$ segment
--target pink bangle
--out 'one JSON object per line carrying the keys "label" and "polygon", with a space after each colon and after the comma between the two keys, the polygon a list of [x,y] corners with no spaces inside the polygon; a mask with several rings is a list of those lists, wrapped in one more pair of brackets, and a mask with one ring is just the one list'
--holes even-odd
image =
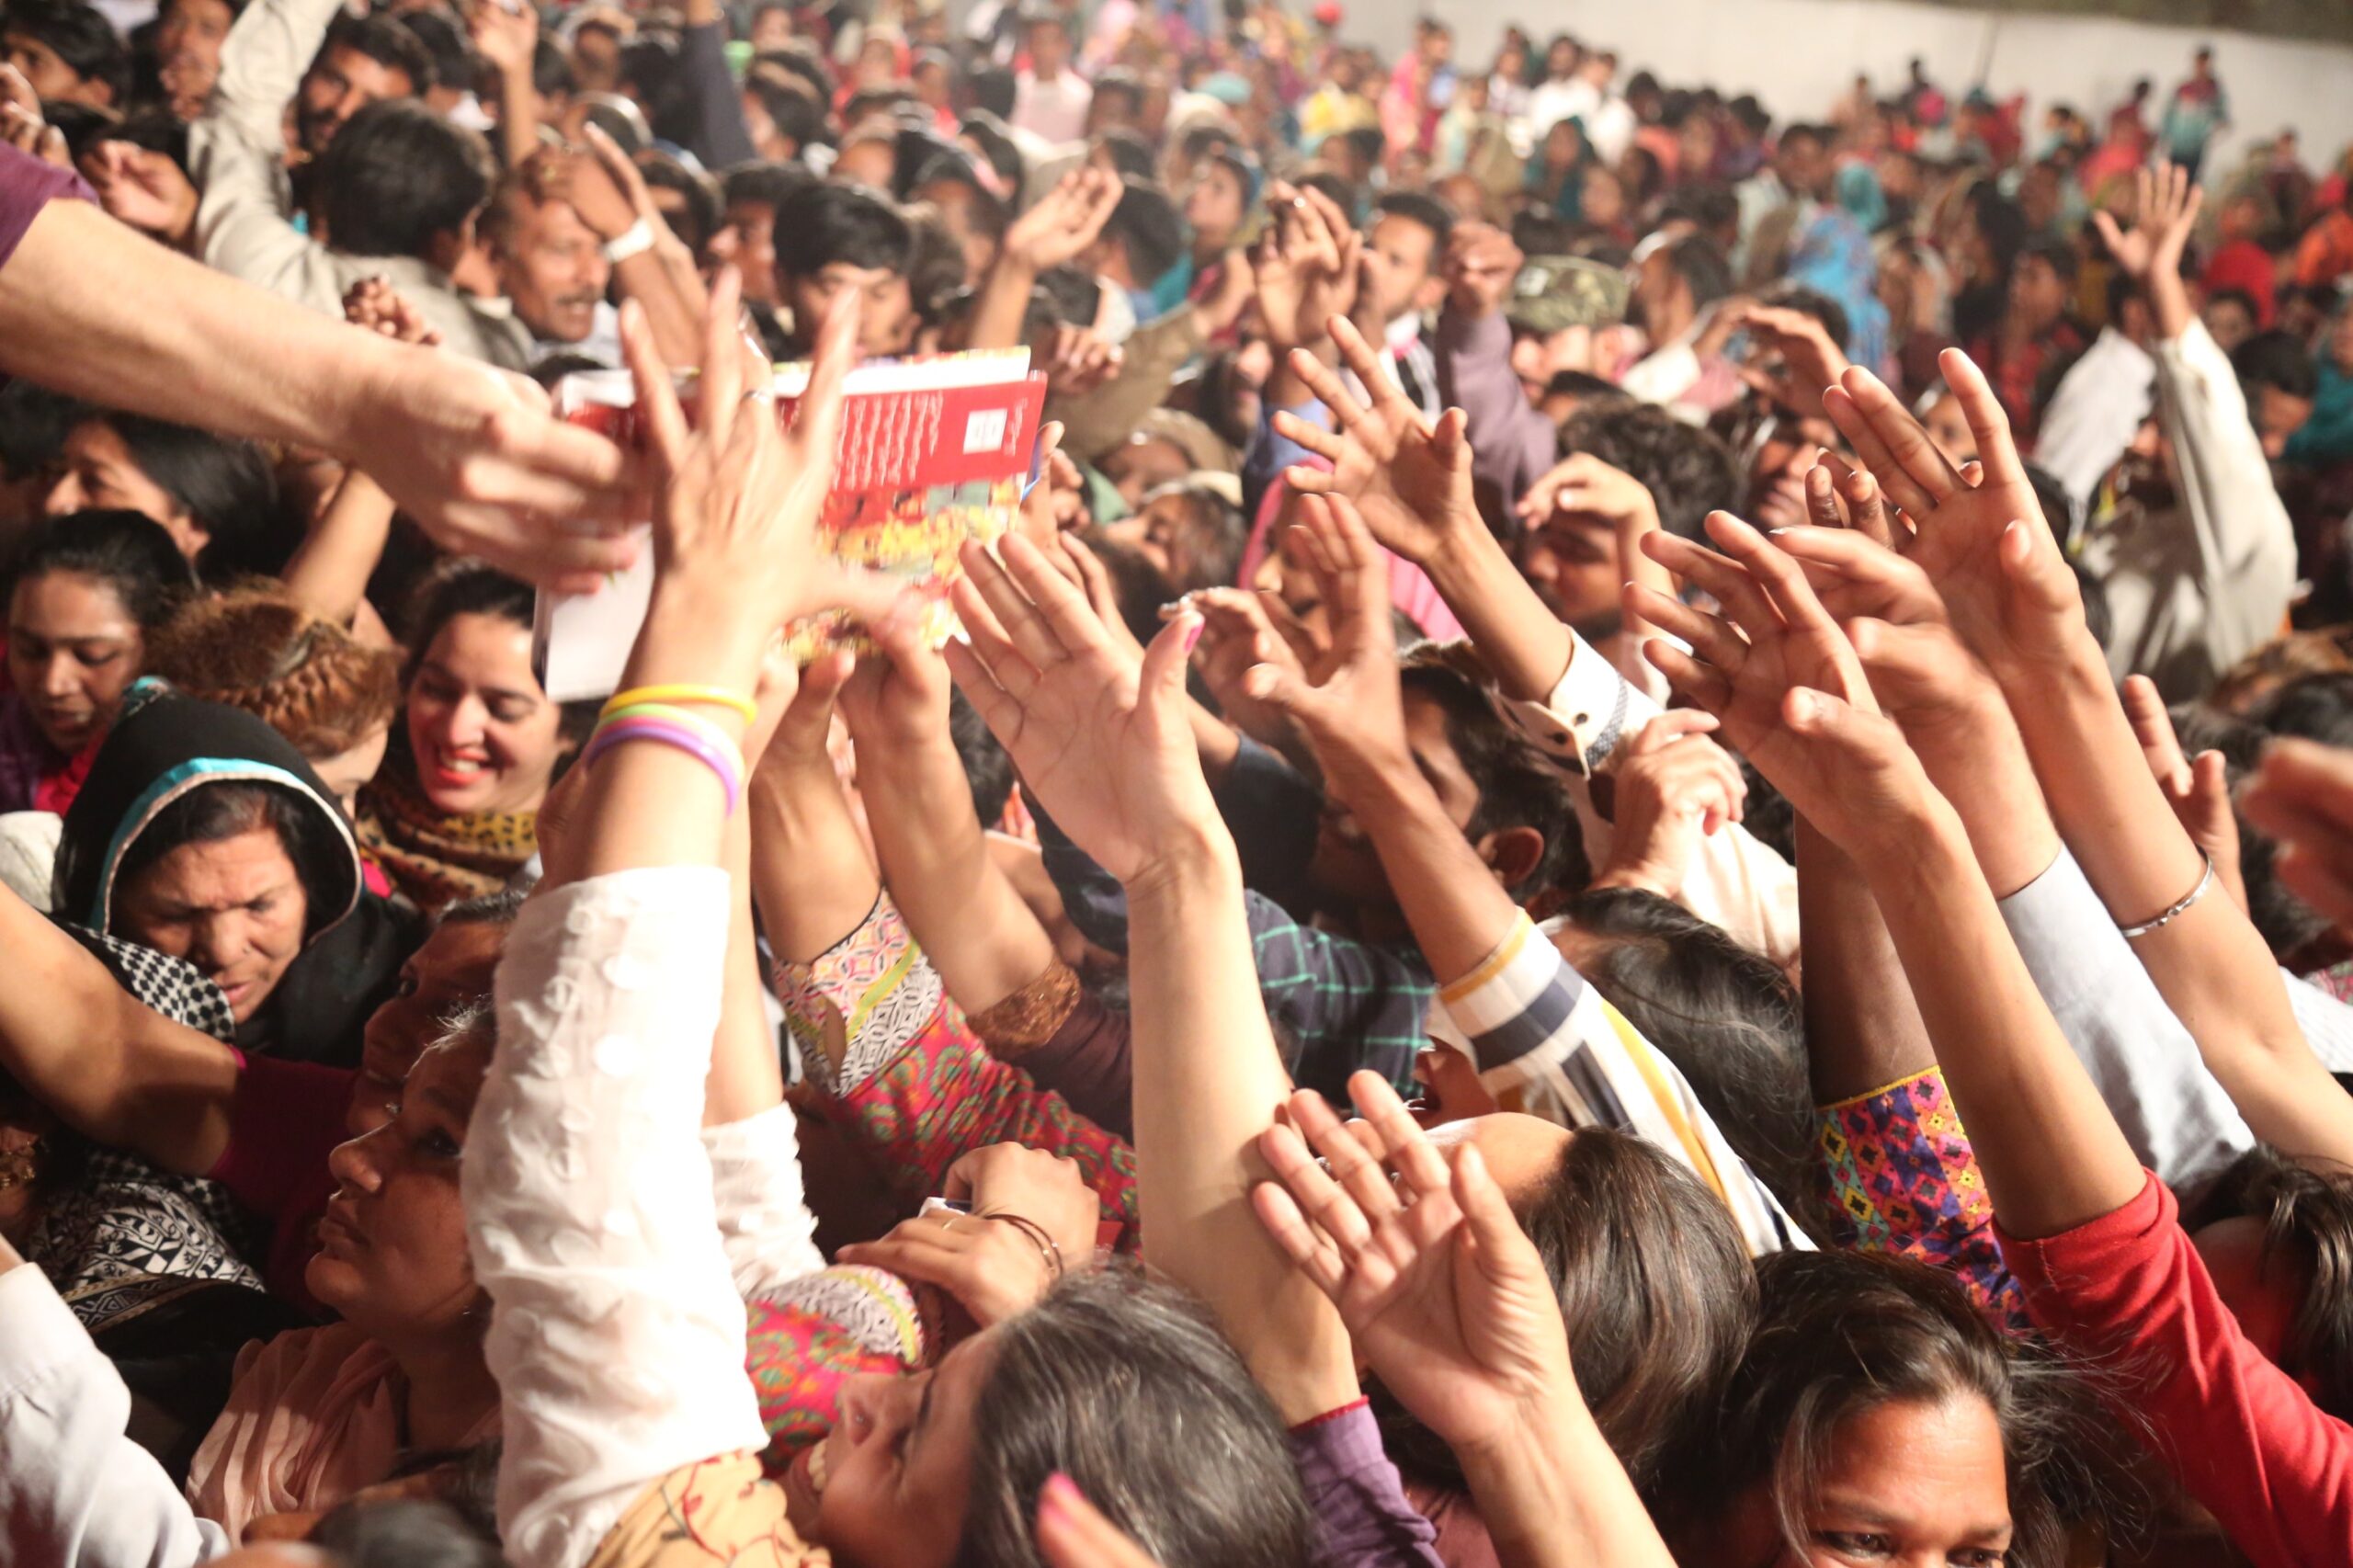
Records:
{"label": "pink bangle", "polygon": [[709,766],[722,784],[727,814],[733,815],[741,794],[742,765],[705,736],[685,725],[654,718],[638,718],[607,723],[596,733],[582,758],[582,767],[592,766],[607,752],[623,742],[642,739],[662,743],[688,753]]}

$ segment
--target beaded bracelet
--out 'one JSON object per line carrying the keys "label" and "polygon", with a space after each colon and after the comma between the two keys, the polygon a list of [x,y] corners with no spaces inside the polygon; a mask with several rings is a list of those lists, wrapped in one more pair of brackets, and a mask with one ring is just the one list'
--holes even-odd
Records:
{"label": "beaded bracelet", "polygon": [[757,708],[752,699],[719,687],[688,683],[672,683],[629,689],[615,694],[605,705],[600,717],[612,717],[618,710],[644,703],[684,702],[722,707],[739,714],[748,725],[757,722]]}
{"label": "beaded bracelet", "polygon": [[739,801],[745,769],[740,755],[731,744],[716,744],[705,734],[685,725],[653,718],[633,718],[607,723],[593,735],[581,759],[584,767],[593,766],[600,756],[617,745],[631,740],[650,740],[667,744],[688,753],[706,764],[720,778],[724,792],[726,811],[732,815]]}

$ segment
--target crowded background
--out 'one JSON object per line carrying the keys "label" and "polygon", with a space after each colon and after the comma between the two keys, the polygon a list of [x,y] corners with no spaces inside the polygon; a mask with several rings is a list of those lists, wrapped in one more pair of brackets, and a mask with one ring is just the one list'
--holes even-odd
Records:
{"label": "crowded background", "polygon": [[[25,1565],[469,1568],[1802,1565],[2353,1564],[2353,152],[2310,146],[2231,90],[2228,35],[2113,102],[2006,98],[1935,56],[1811,106],[1662,74],[1564,32],[1461,40],[1439,14],[1377,50],[1341,5],[1255,0],[4,0],[0,51],[0,1561]],[[858,360],[1025,351],[1049,422],[1005,537],[962,547],[944,647],[895,578],[835,559],[820,528]],[[551,698],[539,608],[650,565],[651,602],[609,700]],[[553,390],[586,370],[628,377],[636,411],[618,437],[556,417]],[[779,630],[824,610],[859,634],[796,666]],[[769,367],[801,359],[807,390],[780,415]]]}

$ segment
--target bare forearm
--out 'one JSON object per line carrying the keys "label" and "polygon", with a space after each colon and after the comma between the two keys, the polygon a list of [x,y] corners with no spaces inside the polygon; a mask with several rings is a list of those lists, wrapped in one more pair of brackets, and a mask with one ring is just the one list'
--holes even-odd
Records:
{"label": "bare forearm", "polygon": [[1982,870],[1997,899],[2006,897],[2031,883],[2057,858],[2061,839],[2016,725],[1998,691],[1986,687],[1983,707],[1970,716],[1941,726],[1934,733],[1906,732],[1933,783],[1960,815]]}
{"label": "bare forearm", "polygon": [[1570,631],[1544,605],[1480,521],[1466,519],[1454,523],[1446,544],[1422,564],[1506,697],[1531,701],[1546,700],[1567,669],[1575,645]]}
{"label": "bare forearm", "polygon": [[983,1012],[1043,972],[1056,957],[1052,941],[995,862],[972,802],[969,781],[952,749],[943,745],[871,749],[861,760],[860,783],[885,881],[912,934],[926,952],[950,996],[968,1013]]}
{"label": "bare forearm", "polygon": [[1797,880],[1804,964],[1803,1007],[1814,1102],[1827,1106],[1873,1092],[1936,1065],[1937,1057],[1899,958],[1864,876],[1842,852],[1800,818],[1796,835]]}
{"label": "bare forearm", "polygon": [[2056,1234],[2115,1210],[2137,1195],[2144,1178],[2131,1148],[2051,1017],[2000,918],[1956,817],[1939,800],[1868,863],[1871,887],[1982,1167],[1998,1217],[2006,1230],[2029,1239]]}
{"label": "bare forearm", "polygon": [[704,301],[684,294],[668,262],[660,255],[661,245],[654,246],[617,264],[613,273],[622,297],[636,300],[646,314],[660,350],[671,364],[691,363],[700,349]]}
{"label": "bare forearm", "polygon": [[314,613],[348,628],[364,600],[368,584],[388,542],[395,507],[392,498],[359,469],[351,468],[326,510],[288,562],[282,574],[287,589]]}
{"label": "bare forearm", "polygon": [[746,797],[752,819],[752,889],[767,940],[778,956],[789,962],[810,963],[858,926],[872,910],[882,887],[878,872],[866,852],[828,758],[766,763],[756,775]]}
{"label": "bare forearm", "polygon": [[[397,357],[419,352],[290,303],[153,244],[84,202],[60,200],[46,205],[0,273],[0,369],[110,406],[233,434],[347,451],[358,414]],[[125,309],[126,301],[169,301],[169,308]]]}
{"label": "bare forearm", "polygon": [[1016,258],[1001,256],[983,285],[972,319],[968,347],[974,350],[1015,347],[1022,344],[1024,321],[1037,281],[1036,270]]}
{"label": "bare forearm", "polygon": [[1433,972],[1444,983],[1472,972],[1509,937],[1523,913],[1462,835],[1407,756],[1379,761],[1318,752],[1327,777],[1337,782],[1358,824],[1371,838],[1400,907]]}
{"label": "bare forearm", "polygon": [[1457,1456],[1503,1568],[1584,1568],[1601,1563],[1615,1568],[1673,1568],[1674,1562],[1632,1483],[1573,1388],[1555,1409],[1533,1413],[1523,1427],[1524,1439],[1493,1451],[1464,1451]]}
{"label": "bare forearm", "polygon": [[1269,1176],[1256,1144],[1291,1087],[1276,1051],[1259,995],[1233,846],[1221,826],[1211,823],[1198,840],[1172,850],[1149,877],[1129,884],[1135,1125],[1141,1213],[1152,1267],[1199,1294],[1214,1312],[1287,1424],[1321,1415],[1357,1395],[1353,1358],[1336,1311],[1277,1248],[1250,1210],[1249,1190]]}
{"label": "bare forearm", "polygon": [[539,121],[540,101],[529,65],[514,69],[502,69],[500,78],[500,143],[506,168],[518,169],[539,151]]}

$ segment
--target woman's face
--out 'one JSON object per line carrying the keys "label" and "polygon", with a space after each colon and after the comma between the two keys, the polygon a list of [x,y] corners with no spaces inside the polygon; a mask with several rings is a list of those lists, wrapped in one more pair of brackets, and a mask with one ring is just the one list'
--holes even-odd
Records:
{"label": "woman's face", "polygon": [[363,1029],[363,1050],[347,1109],[347,1131],[356,1140],[392,1119],[404,1085],[423,1050],[443,1032],[443,1020],[460,1007],[490,994],[507,927],[487,921],[455,921],[441,924],[403,966],[395,992],[372,1013]]}
{"label": "woman's face", "polygon": [[540,806],[562,752],[560,707],[548,699],[531,670],[529,629],[496,615],[463,613],[450,617],[429,644],[416,672],[407,700],[406,719],[420,789],[436,808],[449,814],[534,811]]}
{"label": "woman's face", "polygon": [[842,1562],[868,1568],[886,1563],[904,1568],[942,1568],[956,1557],[968,1507],[973,1452],[973,1408],[994,1357],[991,1333],[984,1332],[956,1346],[933,1370],[905,1375],[861,1375],[845,1381],[834,1430],[822,1443],[798,1456],[785,1476],[789,1516],[799,1529]]}
{"label": "woman's face", "polygon": [[176,499],[137,466],[121,437],[103,420],[85,420],[69,432],[61,455],[62,472],[43,504],[48,516],[61,516],[90,509],[125,509],[142,513],[165,528],[185,557],[193,561],[210,540],[210,530],[179,506]]}
{"label": "woman's face", "polygon": [[276,828],[266,824],[225,839],[184,844],[170,850],[114,891],[111,931],[187,962],[221,988],[239,1024],[249,1020],[264,1005],[302,948],[307,913],[307,892]]}
{"label": "woman's face", "polygon": [[335,795],[347,819],[355,815],[355,799],[358,790],[374,778],[388,748],[390,723],[388,720],[344,752],[308,759],[328,790]]}
{"label": "woman's face", "polygon": [[96,738],[111,720],[125,687],[137,677],[143,657],[142,631],[110,585],[81,573],[56,571],[18,583],[8,603],[7,676],[43,737],[61,753],[73,756]]}
{"label": "woman's face", "polygon": [[1625,187],[1619,176],[1597,165],[1587,169],[1582,187],[1581,209],[1585,221],[1604,228],[1613,227],[1623,220],[1626,210]]}
{"label": "woman's face", "polygon": [[1806,1514],[1807,1551],[1793,1556],[1783,1540],[1770,1496],[1761,1485],[1735,1504],[1722,1528],[1724,1549],[1710,1560],[1799,1568],[1884,1568],[1890,1564],[1934,1564],[1938,1568],[2000,1568],[2013,1535],[2001,1433],[1992,1408],[1974,1394],[1955,1394],[1938,1401],[1886,1401],[1850,1416],[1833,1434],[1828,1461]]}
{"label": "woman's face", "polygon": [[1198,249],[1221,250],[1239,230],[1245,215],[1245,195],[1236,174],[1221,163],[1204,164],[1187,198],[1183,215],[1194,231]]}
{"label": "woman's face", "polygon": [[320,1249],[306,1268],[305,1282],[318,1300],[377,1338],[397,1339],[451,1328],[481,1298],[468,1258],[459,1169],[467,1127],[489,1060],[490,1047],[472,1039],[434,1046],[420,1055],[401,1089],[392,1119],[334,1150],[329,1165],[338,1186],[317,1229]]}
{"label": "woman's face", "polygon": [[1545,154],[1547,165],[1555,170],[1565,170],[1574,165],[1582,154],[1583,143],[1577,127],[1564,120],[1556,122],[1546,133]]}

